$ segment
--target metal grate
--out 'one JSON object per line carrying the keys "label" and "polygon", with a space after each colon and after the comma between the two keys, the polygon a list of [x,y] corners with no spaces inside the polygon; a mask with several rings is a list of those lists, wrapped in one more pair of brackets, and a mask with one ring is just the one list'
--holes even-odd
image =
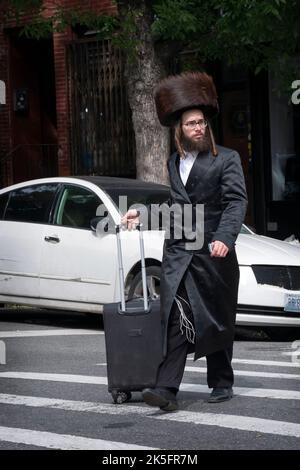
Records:
{"label": "metal grate", "polygon": [[89,40],[75,41],[68,45],[68,71],[69,99],[71,126],[71,157],[73,174],[92,174],[112,176],[122,176],[135,177],[136,168],[135,161],[135,142],[130,110],[127,99],[124,79],[123,60],[120,50],[112,46],[111,42],[107,40]]}
{"label": "metal grate", "polygon": [[252,268],[257,281],[260,284],[265,284],[272,285],[284,288],[288,290],[300,290],[300,266],[281,266],[259,265],[252,265]]}

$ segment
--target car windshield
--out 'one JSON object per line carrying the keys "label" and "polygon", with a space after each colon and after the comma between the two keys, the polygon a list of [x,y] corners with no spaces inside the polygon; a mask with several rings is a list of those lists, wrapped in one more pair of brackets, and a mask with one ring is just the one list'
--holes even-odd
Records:
{"label": "car windshield", "polygon": [[243,224],[241,228],[240,233],[243,234],[253,235],[253,233],[247,226]]}

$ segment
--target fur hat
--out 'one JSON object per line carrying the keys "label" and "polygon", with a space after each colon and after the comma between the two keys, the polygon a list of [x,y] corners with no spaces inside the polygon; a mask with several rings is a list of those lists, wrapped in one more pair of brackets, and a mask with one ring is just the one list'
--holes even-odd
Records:
{"label": "fur hat", "polygon": [[211,117],[218,112],[218,106],[217,95],[214,83],[212,77],[203,72],[186,72],[179,75],[170,76],[159,82],[155,89],[154,94],[157,112],[160,123],[164,126],[170,126],[174,125],[184,111],[195,108],[201,109],[207,117]]}

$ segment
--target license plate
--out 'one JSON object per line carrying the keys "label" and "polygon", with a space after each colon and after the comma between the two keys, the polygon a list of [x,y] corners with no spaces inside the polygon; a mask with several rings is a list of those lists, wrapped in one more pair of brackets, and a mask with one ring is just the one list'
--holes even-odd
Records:
{"label": "license plate", "polygon": [[299,312],[300,312],[300,294],[285,294],[285,300],[284,311]]}

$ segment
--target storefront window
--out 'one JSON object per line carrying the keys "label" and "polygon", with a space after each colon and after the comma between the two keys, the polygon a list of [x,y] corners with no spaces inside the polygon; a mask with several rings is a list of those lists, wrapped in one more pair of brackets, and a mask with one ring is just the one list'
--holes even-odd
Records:
{"label": "storefront window", "polygon": [[295,105],[289,104],[289,97],[285,96],[278,96],[276,82],[270,75],[269,80],[270,125],[272,178],[272,201],[291,201],[300,200],[300,136],[300,105]]}

